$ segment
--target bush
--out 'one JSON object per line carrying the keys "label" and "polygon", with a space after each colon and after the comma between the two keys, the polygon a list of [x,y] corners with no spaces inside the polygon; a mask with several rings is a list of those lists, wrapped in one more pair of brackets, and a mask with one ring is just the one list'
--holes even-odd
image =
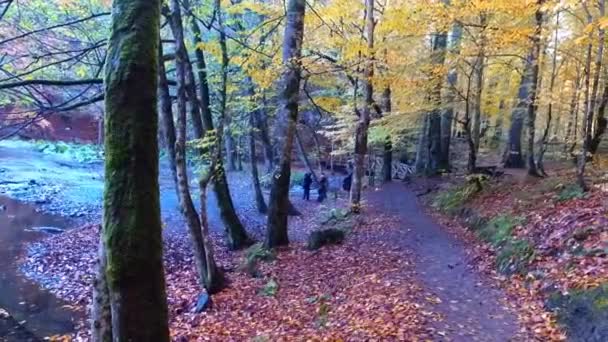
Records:
{"label": "bush", "polygon": [[562,201],[566,201],[574,199],[582,198],[586,195],[585,194],[584,190],[577,184],[569,184],[561,189],[561,190],[558,194],[557,201],[562,202]]}
{"label": "bush", "polygon": [[240,270],[246,272],[252,277],[256,277],[260,276],[259,272],[258,265],[260,261],[271,261],[275,259],[276,255],[274,251],[264,248],[262,243],[256,243],[247,249],[245,253],[245,257],[242,263],[239,267]]}
{"label": "bush", "polygon": [[261,290],[261,294],[268,297],[275,297],[279,289],[279,284],[273,279],[271,279],[265,284]]}
{"label": "bush", "polygon": [[326,245],[335,244],[341,244],[345,237],[345,232],[339,229],[333,228],[328,229],[312,231],[308,239],[308,249],[312,250],[316,250]]}

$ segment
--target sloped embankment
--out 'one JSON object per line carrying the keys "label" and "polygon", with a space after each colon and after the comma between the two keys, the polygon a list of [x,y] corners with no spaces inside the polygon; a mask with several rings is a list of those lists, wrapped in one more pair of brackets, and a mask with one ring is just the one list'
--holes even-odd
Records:
{"label": "sloped embankment", "polygon": [[[521,318],[531,326],[535,333],[548,339],[563,339],[556,327],[556,321],[572,341],[608,341],[608,225],[606,193],[603,187],[597,186],[586,194],[573,184],[573,178],[569,172],[543,179],[519,179],[505,175],[496,181],[474,176],[437,194],[431,201],[434,208],[453,219],[453,224],[466,227],[468,235],[473,237],[474,241],[484,241],[476,247],[479,253],[491,256],[494,270],[505,280],[505,284],[521,301],[524,314]],[[478,260],[491,260],[480,256]]]}

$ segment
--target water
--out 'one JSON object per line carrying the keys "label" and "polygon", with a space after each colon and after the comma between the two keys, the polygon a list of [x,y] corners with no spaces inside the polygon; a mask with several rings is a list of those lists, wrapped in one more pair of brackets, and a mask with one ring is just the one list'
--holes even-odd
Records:
{"label": "water", "polygon": [[25,279],[18,269],[18,260],[24,254],[27,243],[32,242],[44,237],[46,233],[30,231],[31,227],[46,227],[69,228],[69,221],[61,217],[38,213],[33,206],[21,203],[0,195],[0,261],[0,308],[10,313],[11,319],[7,319],[0,311],[0,341],[14,341],[35,340],[34,336],[40,339],[48,336],[68,334],[74,330],[74,322],[78,314],[68,309],[63,302],[31,281]]}

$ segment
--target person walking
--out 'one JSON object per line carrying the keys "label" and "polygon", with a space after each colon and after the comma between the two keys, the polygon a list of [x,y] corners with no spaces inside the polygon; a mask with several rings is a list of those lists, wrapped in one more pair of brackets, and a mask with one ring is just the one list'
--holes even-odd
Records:
{"label": "person walking", "polygon": [[303,191],[304,189],[303,199],[307,201],[310,200],[310,190],[312,183],[312,177],[310,173],[308,171],[306,174],[305,172],[303,183]]}
{"label": "person walking", "polygon": [[328,179],[324,173],[321,173],[321,176],[319,181],[318,198],[318,202],[321,203],[327,198],[328,183]]}

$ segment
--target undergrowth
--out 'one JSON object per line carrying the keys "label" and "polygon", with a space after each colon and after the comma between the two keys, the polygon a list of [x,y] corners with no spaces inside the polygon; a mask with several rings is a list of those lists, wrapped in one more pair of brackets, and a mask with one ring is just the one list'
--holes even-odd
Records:
{"label": "undergrowth", "polygon": [[496,263],[498,271],[504,274],[525,273],[528,265],[534,254],[534,250],[532,246],[528,241],[514,237],[513,232],[514,228],[524,223],[524,219],[520,217],[508,215],[500,215],[495,217],[477,231],[478,236],[483,240],[491,244],[497,251]]}
{"label": "undergrowth", "polygon": [[442,192],[437,195],[432,202],[432,206],[436,209],[442,212],[453,215],[455,214],[478,193],[482,191],[484,185],[487,181],[487,177],[483,175],[472,175],[467,177],[466,181],[464,184],[456,186],[448,190]]}

